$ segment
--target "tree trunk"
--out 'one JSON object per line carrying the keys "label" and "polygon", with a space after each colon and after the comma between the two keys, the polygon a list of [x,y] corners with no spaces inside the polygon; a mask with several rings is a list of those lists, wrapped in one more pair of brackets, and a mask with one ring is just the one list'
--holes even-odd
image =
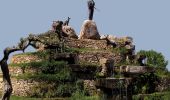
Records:
{"label": "tree trunk", "polygon": [[9,72],[7,61],[7,59],[3,59],[1,62],[1,67],[3,75],[4,88],[4,92],[2,96],[2,100],[9,100],[10,98],[10,96],[12,92],[12,86],[10,77]]}

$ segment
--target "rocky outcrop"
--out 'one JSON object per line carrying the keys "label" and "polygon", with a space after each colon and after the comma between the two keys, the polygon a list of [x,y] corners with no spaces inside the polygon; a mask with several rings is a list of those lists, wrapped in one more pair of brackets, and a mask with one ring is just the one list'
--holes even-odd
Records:
{"label": "rocky outcrop", "polygon": [[128,36],[122,37],[117,37],[113,35],[102,35],[100,39],[103,40],[108,40],[108,42],[113,43],[115,43],[117,47],[123,47],[127,45],[131,45],[129,46],[133,45],[133,38]]}
{"label": "rocky outcrop", "polygon": [[113,70],[114,61],[112,59],[108,59],[104,58],[105,59],[100,59],[100,64],[102,67],[102,69],[100,73],[99,72],[100,76],[106,77],[108,77],[112,76]]}
{"label": "rocky outcrop", "polygon": [[94,39],[99,40],[100,38],[99,32],[98,31],[97,26],[95,22],[91,20],[85,20],[82,26],[80,33],[79,39]]}
{"label": "rocky outcrop", "polygon": [[66,34],[68,34],[66,35],[70,38],[73,38],[78,39],[78,35],[77,37],[75,30],[70,26],[64,25],[66,26],[62,26],[62,31]]}
{"label": "rocky outcrop", "polygon": [[112,48],[112,46],[111,45],[107,45],[107,41],[105,40],[99,40],[85,39],[71,39],[69,38],[65,40],[65,45],[70,48],[80,48],[93,49],[98,50],[96,49],[101,50],[111,50]]}

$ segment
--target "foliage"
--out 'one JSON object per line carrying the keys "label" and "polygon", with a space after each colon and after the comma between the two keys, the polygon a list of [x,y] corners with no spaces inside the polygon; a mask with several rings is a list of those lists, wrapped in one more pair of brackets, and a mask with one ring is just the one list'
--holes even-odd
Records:
{"label": "foliage", "polygon": [[57,61],[51,60],[53,61],[45,61],[44,64],[41,65],[42,71],[43,73],[48,74],[48,73],[53,74],[63,71],[64,71],[69,67],[65,66],[68,64],[65,62],[61,61]]}
{"label": "foliage", "polygon": [[26,79],[24,80],[31,79],[45,81],[58,81],[56,82],[65,81],[69,81],[73,80],[74,76],[73,78],[73,74],[71,74],[70,69],[66,64],[68,63],[61,61],[50,61],[52,62],[47,61],[43,61],[41,62],[34,62],[22,64],[21,65],[19,64],[20,67],[30,67],[34,68],[39,69],[40,72],[35,73],[37,74],[31,73],[26,73],[22,75],[17,76],[18,79]]}
{"label": "foliage", "polygon": [[156,71],[155,74],[159,77],[170,77],[170,73],[167,69],[157,68],[156,67]]}
{"label": "foliage", "polygon": [[49,50],[44,50],[42,51],[38,51],[32,54],[39,56],[38,57],[43,59],[47,59],[49,55]]}
{"label": "foliage", "polygon": [[48,44],[55,43],[59,43],[60,41],[59,37],[57,33],[51,31],[47,31],[47,32],[39,34],[38,37],[41,38],[45,43],[45,40]]}
{"label": "foliage", "polygon": [[156,74],[152,73],[147,73],[139,75],[135,78],[134,79],[132,84],[133,90],[132,89],[133,93],[133,94],[146,93],[151,93],[155,92],[155,88],[157,83],[158,83],[158,78]]}
{"label": "foliage", "polygon": [[93,63],[85,61],[82,61],[78,63],[82,66],[81,67],[91,66],[92,67],[98,67],[99,65],[99,63]]}
{"label": "foliage", "polygon": [[147,66],[149,66],[158,68],[162,68],[165,69],[168,63],[168,61],[166,61],[164,55],[163,57],[162,53],[157,52],[153,50],[145,51],[146,50],[142,50],[138,52],[137,55],[145,55],[147,58],[147,64],[146,62]]}
{"label": "foliage", "polygon": [[51,73],[49,74],[53,74],[57,73],[62,70],[62,69],[67,67],[67,63],[63,61],[56,61],[52,60],[51,62],[47,61],[43,60],[45,61],[35,62],[24,63],[14,64],[10,64],[10,66],[16,67],[20,66],[18,67],[21,67],[24,71],[26,67],[27,68],[30,69],[28,68],[38,69],[42,71],[42,73],[46,74]]}
{"label": "foliage", "polygon": [[155,93],[151,94],[139,95],[135,95],[133,96],[133,100],[169,100],[170,98],[170,92],[165,92],[161,93]]}
{"label": "foliage", "polygon": [[51,82],[49,84],[49,82],[38,84],[40,85],[34,86],[34,87],[31,93],[32,97],[43,97],[47,98],[58,97],[69,97],[73,95],[75,93],[77,92],[75,91],[79,91],[83,90],[83,82],[82,80],[78,80],[74,82],[69,83],[71,82],[59,82],[61,83]]}
{"label": "foliage", "polygon": [[[13,95],[9,98],[12,100],[68,100],[65,98],[35,98],[29,97],[15,96]],[[0,95],[1,97],[1,93]]]}
{"label": "foliage", "polygon": [[86,96],[84,92],[82,91],[76,91],[69,100],[100,100],[98,96]]}
{"label": "foliage", "polygon": [[34,86],[30,95],[32,96],[30,97],[39,97],[46,98],[61,97],[70,97],[75,90],[76,92],[76,87],[74,87],[75,84],[66,83],[60,84],[58,84],[53,82],[51,83],[42,83],[36,86]]}
{"label": "foliage", "polygon": [[73,94],[72,92],[72,96],[68,99],[71,100],[81,100],[79,99],[84,100],[99,100],[99,97],[97,96],[87,96],[88,94],[86,90],[84,88],[83,84],[84,84],[83,80],[77,80],[76,85],[76,90]]}
{"label": "foliage", "polygon": [[25,56],[33,55],[38,56],[40,58],[45,59],[49,54],[49,50],[42,50],[44,51],[31,52],[22,53],[18,54],[15,54],[15,56],[22,56],[27,55]]}
{"label": "foliage", "polygon": [[124,47],[115,47],[117,48],[113,48],[113,52],[116,53],[124,54],[128,53],[128,50]]}
{"label": "foliage", "polygon": [[32,80],[41,81],[56,82],[70,81],[73,80],[71,75],[67,74],[69,73],[63,74],[39,74],[33,75],[35,74],[25,73],[27,74],[20,75],[16,77],[17,79]]}

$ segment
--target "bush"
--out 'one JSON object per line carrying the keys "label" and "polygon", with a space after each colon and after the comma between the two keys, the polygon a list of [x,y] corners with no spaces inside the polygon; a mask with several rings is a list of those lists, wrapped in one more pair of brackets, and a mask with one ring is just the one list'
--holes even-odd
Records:
{"label": "bush", "polygon": [[86,96],[84,92],[83,91],[79,92],[81,91],[75,91],[77,92],[73,93],[72,97],[68,100],[100,100],[98,96]]}
{"label": "bush", "polygon": [[156,93],[144,95],[135,95],[133,96],[133,100],[169,100],[170,98],[170,92],[164,92],[162,93]]}
{"label": "bush", "polygon": [[139,75],[134,79],[132,84],[133,90],[132,89],[133,93],[133,94],[146,93],[151,93],[155,92],[155,89],[158,82],[158,78],[156,74],[152,73],[144,73],[146,74]]}
{"label": "bush", "polygon": [[166,69],[166,67],[168,63],[168,61],[166,61],[164,55],[163,57],[162,53],[157,52],[153,50],[146,51],[142,50],[138,52],[137,55],[145,55],[147,58],[147,64],[146,62],[147,66],[153,67]]}
{"label": "bush", "polygon": [[30,94],[32,98],[33,97],[37,97],[46,98],[63,97],[70,97],[72,94],[73,93],[76,91],[76,87],[73,86],[76,84],[65,83],[61,84],[60,82],[60,84],[56,83],[49,83],[45,82],[47,83],[42,83],[36,86],[34,86]]}

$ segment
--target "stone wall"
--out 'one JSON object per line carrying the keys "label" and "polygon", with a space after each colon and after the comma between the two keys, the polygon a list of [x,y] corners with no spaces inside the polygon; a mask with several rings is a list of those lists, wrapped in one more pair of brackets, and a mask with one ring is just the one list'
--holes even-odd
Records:
{"label": "stone wall", "polygon": [[[110,45],[107,45],[107,41],[105,40],[99,40],[83,39],[67,39],[65,44],[67,47],[81,49],[85,48],[85,52],[80,52],[78,56],[80,62],[87,62],[94,63],[98,63],[99,60],[103,58],[110,58],[114,59],[115,64],[116,63],[118,63],[123,59],[125,59],[125,55],[119,54],[120,53],[115,53],[111,50],[114,48]],[[10,63],[18,64],[19,63],[28,63],[32,61],[40,61],[41,59],[41,58],[34,54],[21,54],[17,55],[14,55],[12,58]]]}
{"label": "stone wall", "polygon": [[10,59],[10,63],[18,64],[21,63],[28,63],[34,61],[40,61],[41,60],[40,57],[36,56],[38,55],[32,54],[23,54],[25,53],[21,54],[15,55]]}
{"label": "stone wall", "polygon": [[[29,90],[31,90],[31,86],[32,88],[36,83],[37,85],[37,82],[33,82],[28,80],[27,81],[23,80],[19,80],[11,78],[13,79],[11,79],[12,81],[11,80],[13,88],[13,94],[12,92],[13,95],[22,96],[27,96],[28,93],[32,91]],[[0,92],[2,92],[3,88],[3,82],[4,81],[0,80]]]}
{"label": "stone wall", "polygon": [[30,67],[32,66],[24,68],[23,68],[19,66],[9,66],[9,69],[10,75],[14,76],[18,76],[23,74],[26,73],[30,73],[37,74],[43,71],[40,70],[42,69],[34,68]]}
{"label": "stone wall", "polygon": [[80,53],[79,57],[80,63],[81,61],[84,62],[95,63],[99,63],[99,60],[104,58],[109,59],[113,59],[115,64],[119,64],[117,63],[121,62],[122,59],[124,59],[126,58],[122,55],[109,52],[100,52],[92,53],[88,52],[90,53]]}
{"label": "stone wall", "polygon": [[112,46],[111,45],[107,45],[107,41],[105,40],[99,40],[85,39],[67,39],[66,42],[66,46],[73,48],[85,48],[96,49],[97,50],[98,49],[103,50],[112,49]]}
{"label": "stone wall", "polygon": [[[83,62],[92,63],[98,64],[100,59],[106,58],[107,59],[114,59],[115,64],[119,63],[122,59],[126,59],[124,58],[126,57],[120,54],[113,53],[110,51],[105,50],[101,51],[96,51],[82,52],[78,54],[78,58],[79,62]],[[38,57],[39,56],[33,55],[28,55],[28,56],[24,54],[22,55],[24,56],[20,55],[15,55],[11,58],[11,62],[9,63],[15,64],[28,63],[32,61],[34,62],[35,61],[37,62],[43,60]],[[10,69],[9,67],[9,70],[14,70],[15,71],[13,71],[10,72],[18,73],[17,70],[16,72],[15,69],[16,68]],[[19,72],[19,73],[21,72],[24,70],[18,70]]]}

